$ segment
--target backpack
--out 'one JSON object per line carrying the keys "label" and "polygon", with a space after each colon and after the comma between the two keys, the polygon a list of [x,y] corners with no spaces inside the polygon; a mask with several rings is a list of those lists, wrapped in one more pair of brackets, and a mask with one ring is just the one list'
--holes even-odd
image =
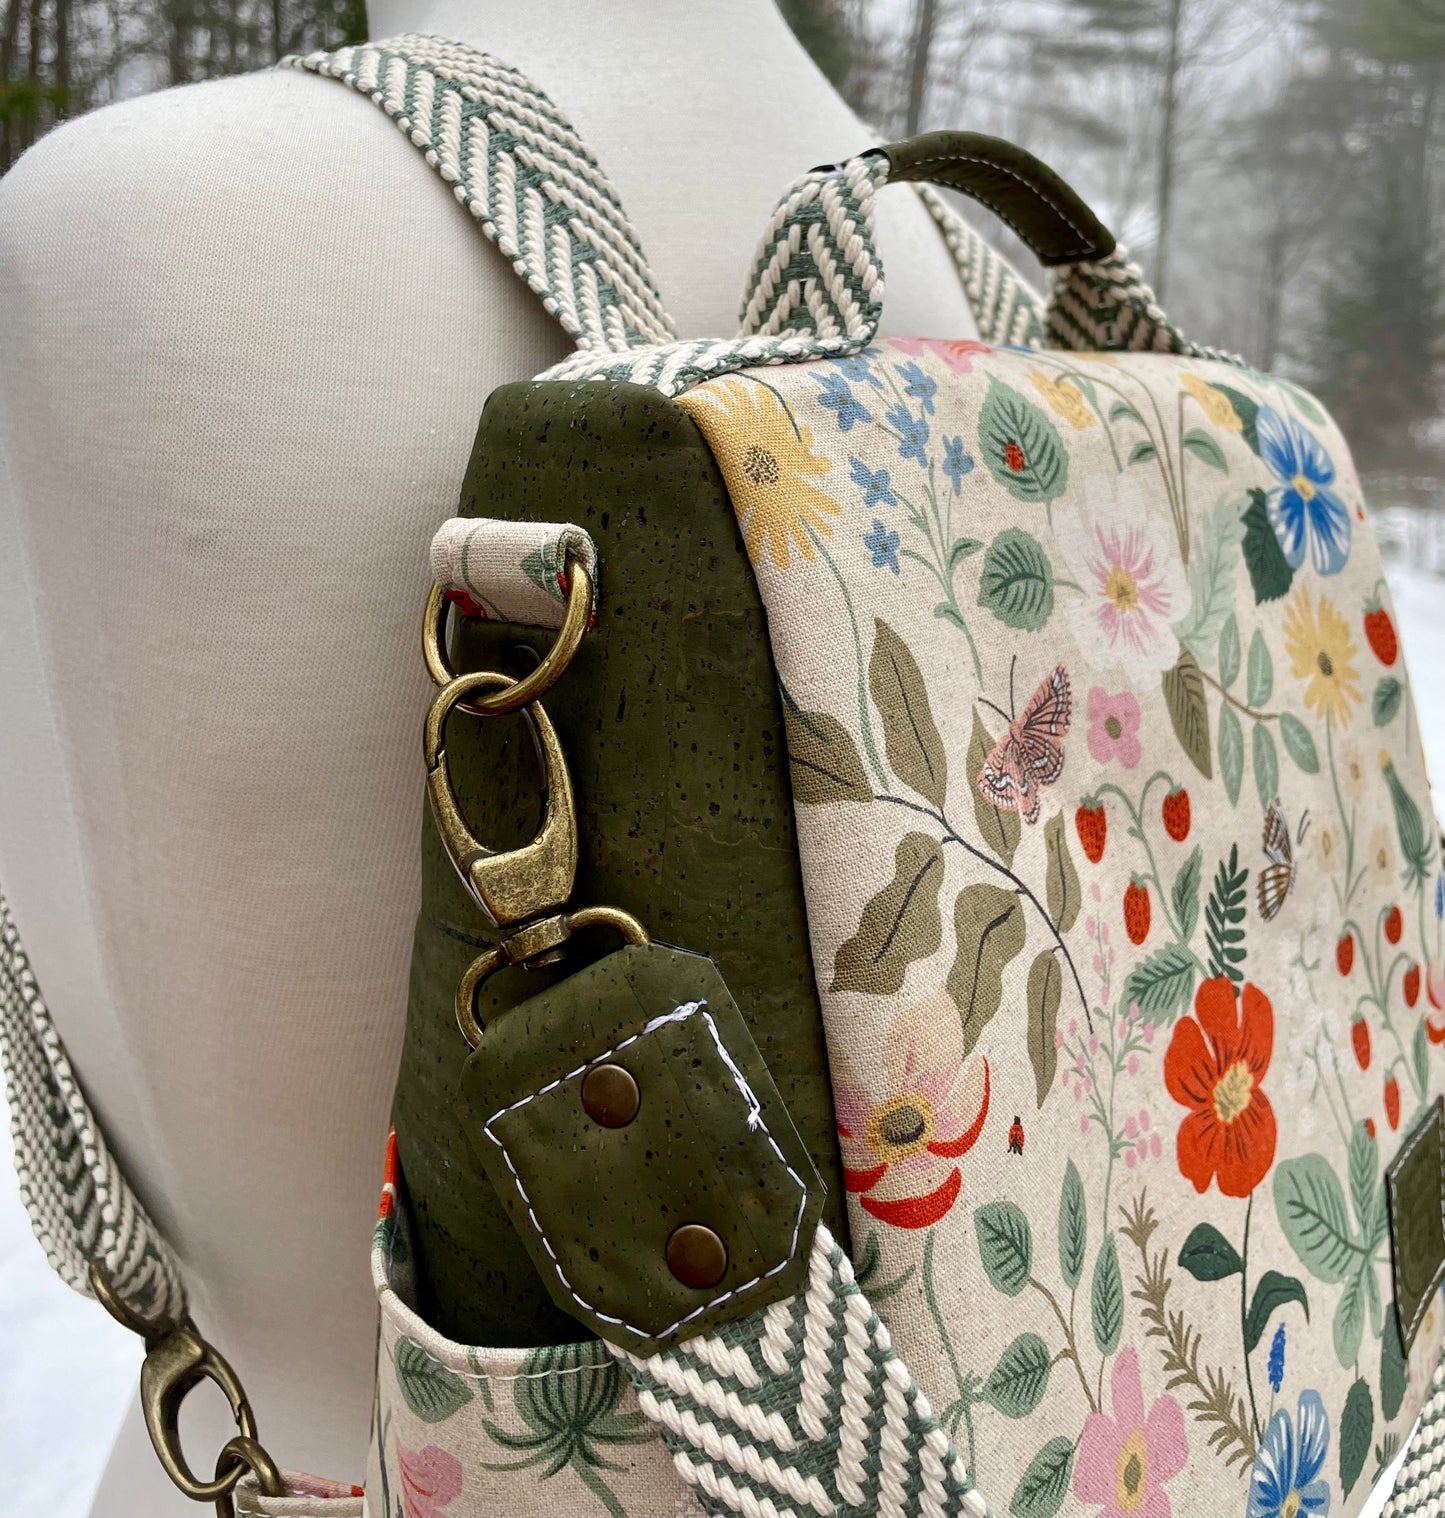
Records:
{"label": "backpack", "polygon": [[[1307,392],[1184,338],[1114,239],[1063,181],[1018,147],[971,133],[930,133],[800,177],[765,228],[733,339],[676,341],[614,191],[558,110],[515,70],[436,39],[403,38],[292,61],[369,94],[408,134],[579,345],[554,371],[488,398],[455,517],[434,538],[422,651],[438,688],[424,730],[423,882],[406,1037],[372,1257],[382,1316],[367,1496],[275,1468],[231,1370],[187,1320],[180,1270],[113,1164],[4,916],[3,1052],[25,1197],[56,1268],[148,1338],[146,1411],[160,1455],[191,1494],[256,1512],[727,1514],[1347,1515],[1358,1512],[1426,1410],[1385,1511],[1436,1513],[1445,1416],[1439,1289],[1445,1275],[1444,880],[1407,674],[1360,489],[1342,437]],[[1045,303],[930,189],[921,190],[957,261],[983,341],[878,339],[884,280],[872,239],[873,197],[892,181],[955,188],[995,210],[1049,270]],[[240,1430],[203,1483],[178,1454],[178,1401],[206,1376],[230,1394]]]}

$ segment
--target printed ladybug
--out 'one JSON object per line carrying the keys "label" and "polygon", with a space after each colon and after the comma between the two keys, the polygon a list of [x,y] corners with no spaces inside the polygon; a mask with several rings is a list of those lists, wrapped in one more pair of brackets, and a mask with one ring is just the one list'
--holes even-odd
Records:
{"label": "printed ladybug", "polygon": [[1123,897],[1124,922],[1129,939],[1135,945],[1141,945],[1148,936],[1151,922],[1151,902],[1147,888],[1136,879],[1132,879]]}
{"label": "printed ladybug", "polygon": [[1342,977],[1349,977],[1352,968],[1354,957],[1354,942],[1352,934],[1347,932],[1338,940],[1336,948],[1336,957],[1337,967]]}
{"label": "printed ladybug", "polygon": [[1003,457],[1007,468],[1014,473],[1021,473],[1024,469],[1027,461],[1024,451],[1016,441],[1010,439],[1004,448]]}
{"label": "printed ladybug", "polygon": [[1022,1157],[1025,1141],[1025,1131],[1019,1116],[1015,1115],[1008,1134],[1008,1152]]}
{"label": "printed ladybug", "polygon": [[1414,963],[1405,972],[1402,982],[1402,987],[1404,998],[1408,1007],[1413,1008],[1418,1000],[1421,982],[1421,973],[1419,963]]}
{"label": "printed ladybug", "polygon": [[1385,1081],[1384,1092],[1384,1098],[1387,1120],[1392,1131],[1398,1130],[1400,1119],[1400,1094],[1397,1079],[1392,1075]]}
{"label": "printed ladybug", "polygon": [[1105,850],[1107,834],[1107,815],[1103,805],[1096,802],[1092,805],[1086,803],[1079,806],[1076,812],[1076,828],[1083,851],[1090,862],[1096,864],[1100,862]]}
{"label": "printed ladybug", "polygon": [[1385,918],[1383,929],[1385,936],[1391,945],[1395,945],[1399,943],[1403,930],[1403,918],[1398,905],[1392,905]]}
{"label": "printed ladybug", "polygon": [[1161,807],[1163,825],[1170,838],[1177,842],[1183,842],[1189,834],[1191,823],[1191,811],[1190,798],[1187,789],[1181,787],[1171,791],[1164,797]]}
{"label": "printed ladybug", "polygon": [[1363,1071],[1368,1070],[1371,1062],[1371,1038],[1369,1026],[1362,1016],[1357,1016],[1351,1023],[1350,1028],[1352,1044],[1359,1068]]}
{"label": "printed ladybug", "polygon": [[1363,625],[1366,638],[1380,663],[1387,667],[1393,666],[1398,656],[1398,638],[1390,615],[1377,598],[1372,598],[1367,605]]}

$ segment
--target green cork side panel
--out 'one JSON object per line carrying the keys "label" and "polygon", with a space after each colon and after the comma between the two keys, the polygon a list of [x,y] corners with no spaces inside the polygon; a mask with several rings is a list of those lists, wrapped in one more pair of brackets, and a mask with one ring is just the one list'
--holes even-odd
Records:
{"label": "green cork side panel", "polygon": [[[653,389],[625,384],[548,382],[504,387],[490,396],[462,488],[462,515],[574,522],[590,531],[600,554],[599,619],[566,676],[544,702],[570,759],[579,812],[581,856],[574,902],[617,905],[641,918],[655,939],[712,957],[733,995],[827,1191],[823,1221],[844,1242],[846,1219],[821,1019],[809,950],[780,704],[761,602],[722,479],[692,419]],[[415,936],[407,1032],[394,1110],[399,1150],[413,1208],[423,1312],[441,1332],[467,1343],[526,1346],[574,1341],[579,1324],[555,1306],[468,1141],[457,1095],[466,1050],[453,1017],[454,990],[468,962],[496,939],[461,886],[427,815],[423,824],[423,904]],[[456,716],[447,731],[455,787],[477,835],[501,848],[526,842],[540,819],[538,768],[524,721],[517,717],[478,722]],[[457,667],[524,671],[553,635],[466,621],[452,650]],[[483,986],[477,1008],[481,1019],[533,997],[567,971],[504,971]],[[617,939],[600,932],[579,945],[573,967],[617,948]]]}

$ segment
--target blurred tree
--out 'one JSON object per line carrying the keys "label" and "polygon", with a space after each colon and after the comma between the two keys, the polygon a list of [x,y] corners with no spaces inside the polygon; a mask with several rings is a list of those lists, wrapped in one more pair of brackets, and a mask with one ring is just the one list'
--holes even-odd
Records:
{"label": "blurred tree", "polygon": [[855,61],[856,43],[855,23],[844,0],[779,0],[779,9],[792,31],[829,81],[846,96]]}

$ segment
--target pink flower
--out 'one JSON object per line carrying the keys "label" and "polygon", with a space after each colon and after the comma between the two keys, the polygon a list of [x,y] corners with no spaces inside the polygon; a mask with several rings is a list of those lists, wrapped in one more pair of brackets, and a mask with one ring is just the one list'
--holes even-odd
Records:
{"label": "pink flower", "polygon": [[889,340],[888,346],[915,357],[929,351],[939,357],[952,372],[959,375],[971,372],[973,354],[990,354],[995,350],[984,344],[970,340],[953,340],[898,338]]}
{"label": "pink flower", "polygon": [[1130,690],[1111,695],[1100,687],[1092,687],[1088,694],[1088,721],[1087,744],[1091,756],[1099,763],[1107,763],[1116,759],[1127,769],[1133,769],[1139,762],[1142,750],[1139,735],[1141,713],[1137,698]]}
{"label": "pink flower", "polygon": [[408,1450],[399,1440],[395,1449],[401,1480],[404,1510],[407,1518],[446,1518],[440,1511],[460,1495],[463,1487],[463,1470],[460,1461],[448,1451],[433,1445],[419,1451]]}
{"label": "pink flower", "polygon": [[1178,1402],[1171,1396],[1161,1395],[1145,1413],[1137,1353],[1130,1347],[1119,1352],[1111,1374],[1112,1416],[1100,1412],[1088,1414],[1080,1440],[1073,1478],[1074,1494],[1083,1502],[1099,1506],[1099,1518],[1171,1518],[1172,1506],[1163,1484],[1183,1471],[1189,1452],[1184,1422]]}

